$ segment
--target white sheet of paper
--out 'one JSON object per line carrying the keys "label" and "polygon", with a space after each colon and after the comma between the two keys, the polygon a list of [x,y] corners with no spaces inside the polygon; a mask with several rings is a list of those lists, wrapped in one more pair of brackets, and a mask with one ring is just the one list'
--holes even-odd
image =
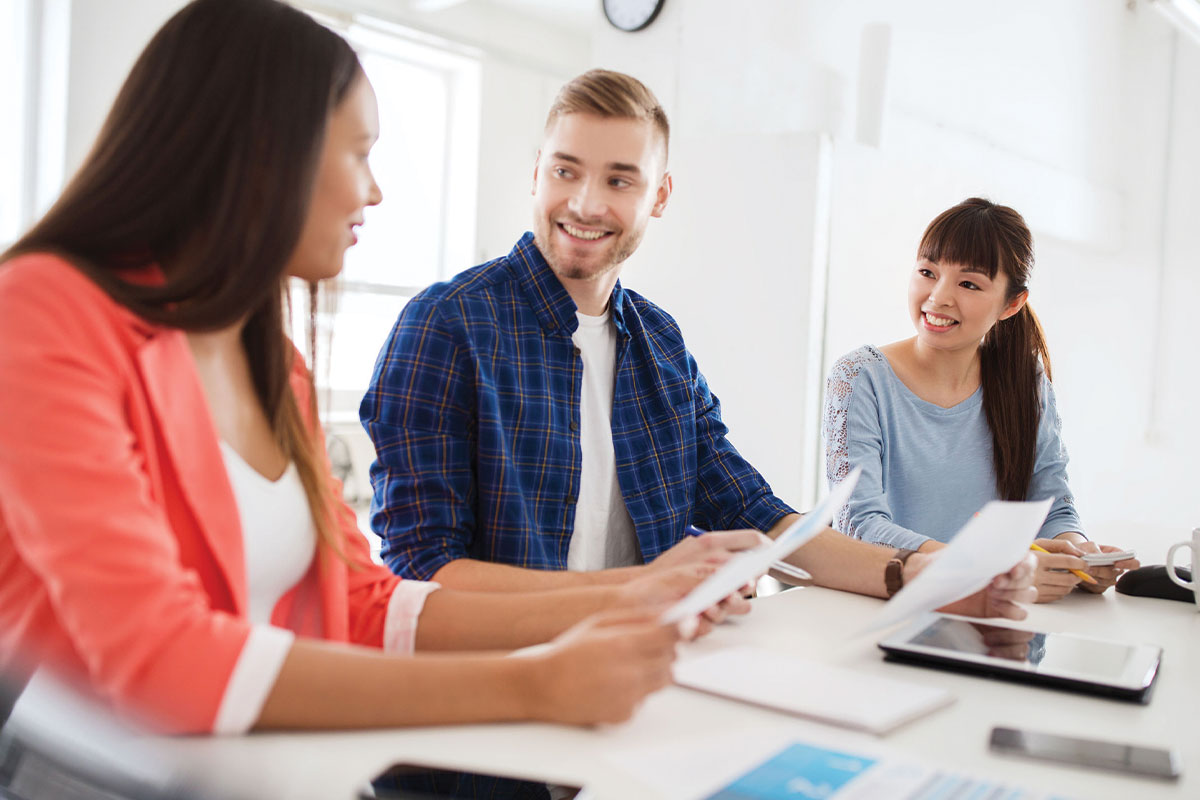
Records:
{"label": "white sheet of paper", "polygon": [[928,612],[972,594],[986,587],[994,576],[1010,569],[1025,557],[1052,504],[1052,499],[1025,502],[990,501],[972,518],[918,575],[887,602],[880,614],[858,634],[888,627],[921,613]]}
{"label": "white sheet of paper", "polygon": [[828,496],[801,520],[793,524],[770,544],[737,554],[662,615],[660,622],[665,625],[674,624],[702,613],[767,571],[772,562],[785,558],[829,524],[835,511],[846,503],[861,473],[861,468],[855,468]]}
{"label": "white sheet of paper", "polygon": [[771,708],[775,708],[824,722],[882,735],[904,723],[947,705],[954,699],[949,691],[888,677],[879,676],[755,647],[740,646],[681,661],[674,666],[674,679],[679,685]]}

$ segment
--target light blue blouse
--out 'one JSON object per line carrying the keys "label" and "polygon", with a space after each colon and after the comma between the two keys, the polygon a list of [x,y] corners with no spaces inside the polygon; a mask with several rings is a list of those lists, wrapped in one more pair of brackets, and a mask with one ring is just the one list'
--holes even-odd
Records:
{"label": "light blue blouse", "polygon": [[[899,380],[882,352],[867,345],[838,359],[829,376],[823,422],[828,481],[838,482],[856,465],[864,471],[848,503],[835,515],[834,528],[855,538],[899,548],[916,549],[930,538],[946,543],[987,502],[997,498],[990,432],[982,405],[982,388],[958,405],[946,409],[918,398]],[[1067,531],[1083,532],[1066,479],[1067,453],[1060,437],[1061,424],[1051,383],[1043,375],[1040,390],[1042,409],[1038,430],[1034,471],[1027,497],[1031,500],[1055,498],[1039,536],[1048,539]]]}

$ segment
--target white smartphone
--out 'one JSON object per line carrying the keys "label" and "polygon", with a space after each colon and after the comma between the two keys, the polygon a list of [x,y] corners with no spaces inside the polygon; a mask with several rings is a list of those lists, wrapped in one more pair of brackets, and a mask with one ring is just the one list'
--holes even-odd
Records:
{"label": "white smartphone", "polygon": [[993,751],[1091,768],[1104,769],[1139,775],[1173,779],[1180,775],[1178,756],[1173,750],[1074,737],[1003,727],[994,727],[991,732],[990,747]]}
{"label": "white smartphone", "polygon": [[1117,552],[1086,553],[1081,558],[1090,566],[1110,566],[1120,561],[1136,557],[1135,551],[1129,550]]}

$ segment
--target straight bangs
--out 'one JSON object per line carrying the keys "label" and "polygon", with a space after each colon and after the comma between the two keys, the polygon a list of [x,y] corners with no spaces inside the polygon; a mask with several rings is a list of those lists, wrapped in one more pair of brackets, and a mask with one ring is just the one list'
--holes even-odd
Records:
{"label": "straight bangs", "polygon": [[938,264],[956,264],[994,279],[1001,268],[1002,259],[1008,249],[1004,244],[1001,233],[994,221],[989,219],[985,209],[962,204],[944,212],[932,221],[924,233],[918,249],[918,258]]}

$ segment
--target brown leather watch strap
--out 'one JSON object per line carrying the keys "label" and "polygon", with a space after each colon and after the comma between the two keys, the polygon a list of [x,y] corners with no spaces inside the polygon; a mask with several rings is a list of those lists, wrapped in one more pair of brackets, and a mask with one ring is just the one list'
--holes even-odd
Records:
{"label": "brown leather watch strap", "polygon": [[910,556],[917,551],[909,549],[898,549],[886,565],[884,578],[887,597],[891,597],[903,587],[903,567]]}

